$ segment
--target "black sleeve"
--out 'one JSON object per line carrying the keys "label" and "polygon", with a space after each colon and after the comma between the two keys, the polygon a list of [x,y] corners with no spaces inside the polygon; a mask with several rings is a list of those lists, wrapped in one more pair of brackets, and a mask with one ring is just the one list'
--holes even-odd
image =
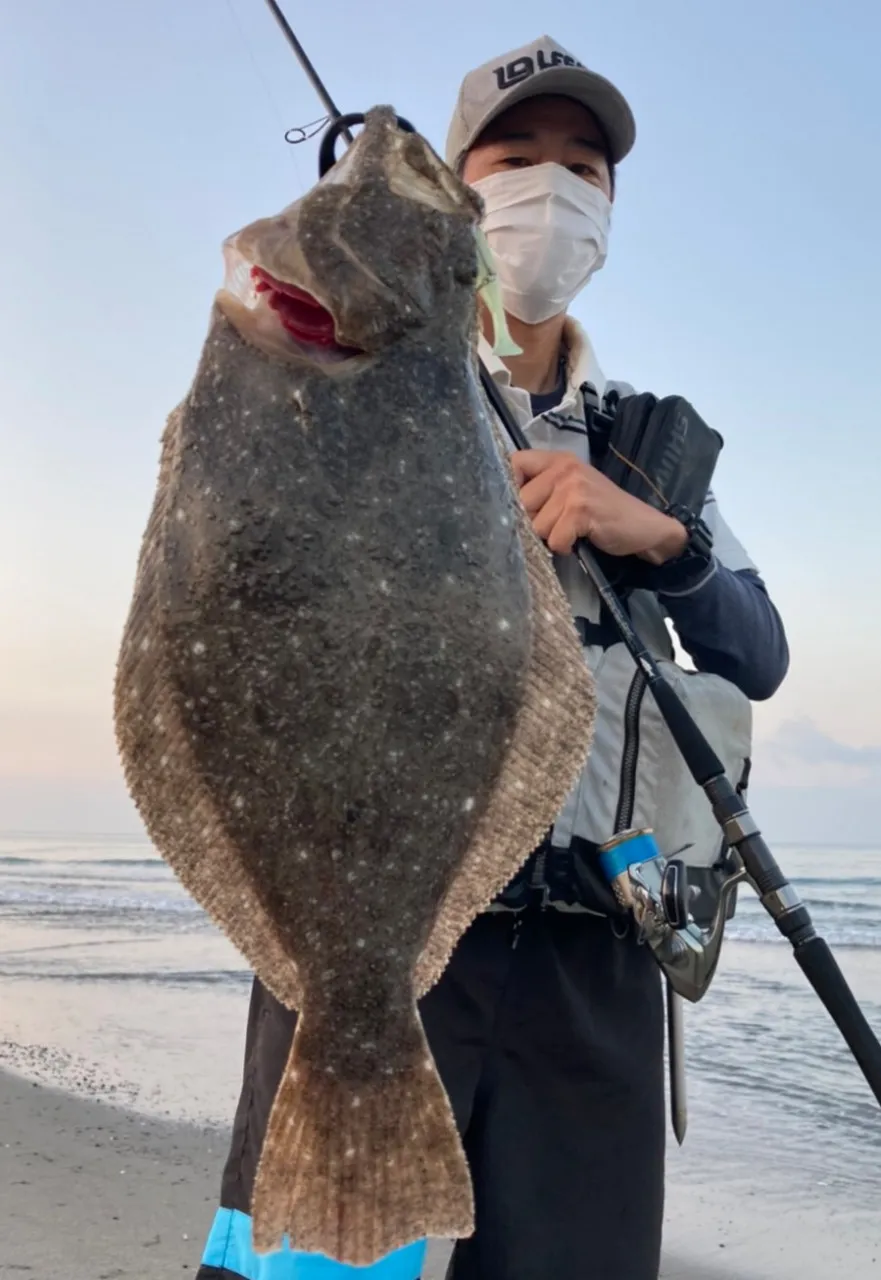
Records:
{"label": "black sleeve", "polygon": [[789,650],[782,620],[758,574],[750,570],[730,570],[712,558],[699,563],[695,559],[690,566],[674,562],[654,569],[652,586],[672,622],[680,642],[699,670],[721,676],[733,683],[752,701],[769,699],[781,685],[789,667]]}

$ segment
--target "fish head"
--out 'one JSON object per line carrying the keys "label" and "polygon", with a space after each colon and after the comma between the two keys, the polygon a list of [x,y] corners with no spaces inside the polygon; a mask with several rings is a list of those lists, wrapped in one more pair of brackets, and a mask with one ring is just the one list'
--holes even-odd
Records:
{"label": "fish head", "polygon": [[420,135],[401,129],[392,108],[378,106],[367,113],[364,127],[341,158],[309,192],[276,216],[253,222],[226,241],[227,283],[217,296],[218,306],[244,337],[271,354],[331,364],[358,355],[375,355],[413,331],[441,325],[447,330],[458,328],[470,342],[476,325],[478,277],[482,268],[476,235],[483,208],[478,194],[461,182]]}

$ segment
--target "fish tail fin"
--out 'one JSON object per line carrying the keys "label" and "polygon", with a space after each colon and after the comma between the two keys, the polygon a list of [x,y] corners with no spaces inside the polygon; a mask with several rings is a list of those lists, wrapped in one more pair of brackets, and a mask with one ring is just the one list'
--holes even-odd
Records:
{"label": "fish tail fin", "polygon": [[429,1237],[462,1238],[473,1233],[473,1194],[469,1170],[448,1098],[438,1074],[413,1003],[393,1028],[385,1027],[381,1044],[363,1043],[358,1061],[347,1036],[346,1051],[332,1060],[328,1051],[341,1037],[340,1022],[322,1018],[310,1023],[308,1012],[302,1014],[271,1113],[256,1178],[251,1209],[254,1249],[262,1254],[280,1248],[285,1234],[295,1249],[325,1255],[352,1266],[366,1266],[407,1244]]}

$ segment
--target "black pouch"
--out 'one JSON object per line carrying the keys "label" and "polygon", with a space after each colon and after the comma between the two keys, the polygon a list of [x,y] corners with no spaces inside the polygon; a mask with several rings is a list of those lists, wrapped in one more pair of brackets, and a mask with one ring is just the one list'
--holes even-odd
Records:
{"label": "black pouch", "polygon": [[[619,397],[614,392],[604,400],[603,411],[587,409],[592,464],[620,488],[657,509],[678,517],[699,517],[704,506],[723,440],[720,434],[708,426],[687,400],[676,395],[660,399],[649,393]],[[596,551],[597,558],[610,582],[622,595],[641,587],[652,587],[653,568],[637,556],[615,557]]]}
{"label": "black pouch", "polygon": [[610,429],[600,444],[600,455],[595,459],[598,469],[623,490],[663,511],[680,507],[698,517],[704,505],[723,441],[720,434],[708,426],[687,400],[678,396],[669,396],[659,400],[651,393],[622,397],[614,406]]}

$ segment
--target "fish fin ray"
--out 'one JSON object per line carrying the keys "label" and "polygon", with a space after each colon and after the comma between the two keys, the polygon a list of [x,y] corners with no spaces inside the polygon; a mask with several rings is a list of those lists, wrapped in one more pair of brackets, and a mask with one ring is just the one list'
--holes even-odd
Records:
{"label": "fish fin ray", "polygon": [[[127,785],[151,840],[185,888],[238,949],[274,996],[287,1007],[297,1009],[302,1001],[297,972],[255,890],[250,877],[225,827],[195,759],[187,768],[168,769],[169,757],[192,758],[192,751],[161,657],[164,648],[156,640],[163,626],[162,591],[163,548],[173,484],[183,403],[170,414],[163,435],[159,484],[140,552],[132,603],[126,623],[115,675],[114,718],[117,744]],[[156,723],[164,724],[166,733],[157,733]]]}
{"label": "fish fin ray", "polygon": [[[596,711],[594,681],[586,664],[569,603],[554,571],[552,558],[533,530],[519,497],[515,498],[517,527],[526,561],[530,593],[532,642],[529,664],[523,678],[522,701],[510,744],[492,793],[458,871],[448,889],[415,970],[415,990],[421,998],[441,976],[458,941],[473,920],[503,890],[549,831],[588,757]],[[495,442],[514,482],[506,450],[494,417],[490,415]]]}
{"label": "fish fin ray", "polygon": [[473,1195],[469,1170],[448,1098],[434,1064],[414,1004],[409,1032],[419,1051],[407,1067],[372,1073],[358,1084],[329,1072],[321,1060],[320,1046],[328,1034],[308,1033],[308,1011],[302,1015],[272,1110],[258,1168],[251,1207],[255,1251],[266,1254],[280,1247],[286,1235],[295,1249],[326,1255],[351,1266],[368,1266],[397,1249],[426,1237],[465,1238],[473,1232]]}

